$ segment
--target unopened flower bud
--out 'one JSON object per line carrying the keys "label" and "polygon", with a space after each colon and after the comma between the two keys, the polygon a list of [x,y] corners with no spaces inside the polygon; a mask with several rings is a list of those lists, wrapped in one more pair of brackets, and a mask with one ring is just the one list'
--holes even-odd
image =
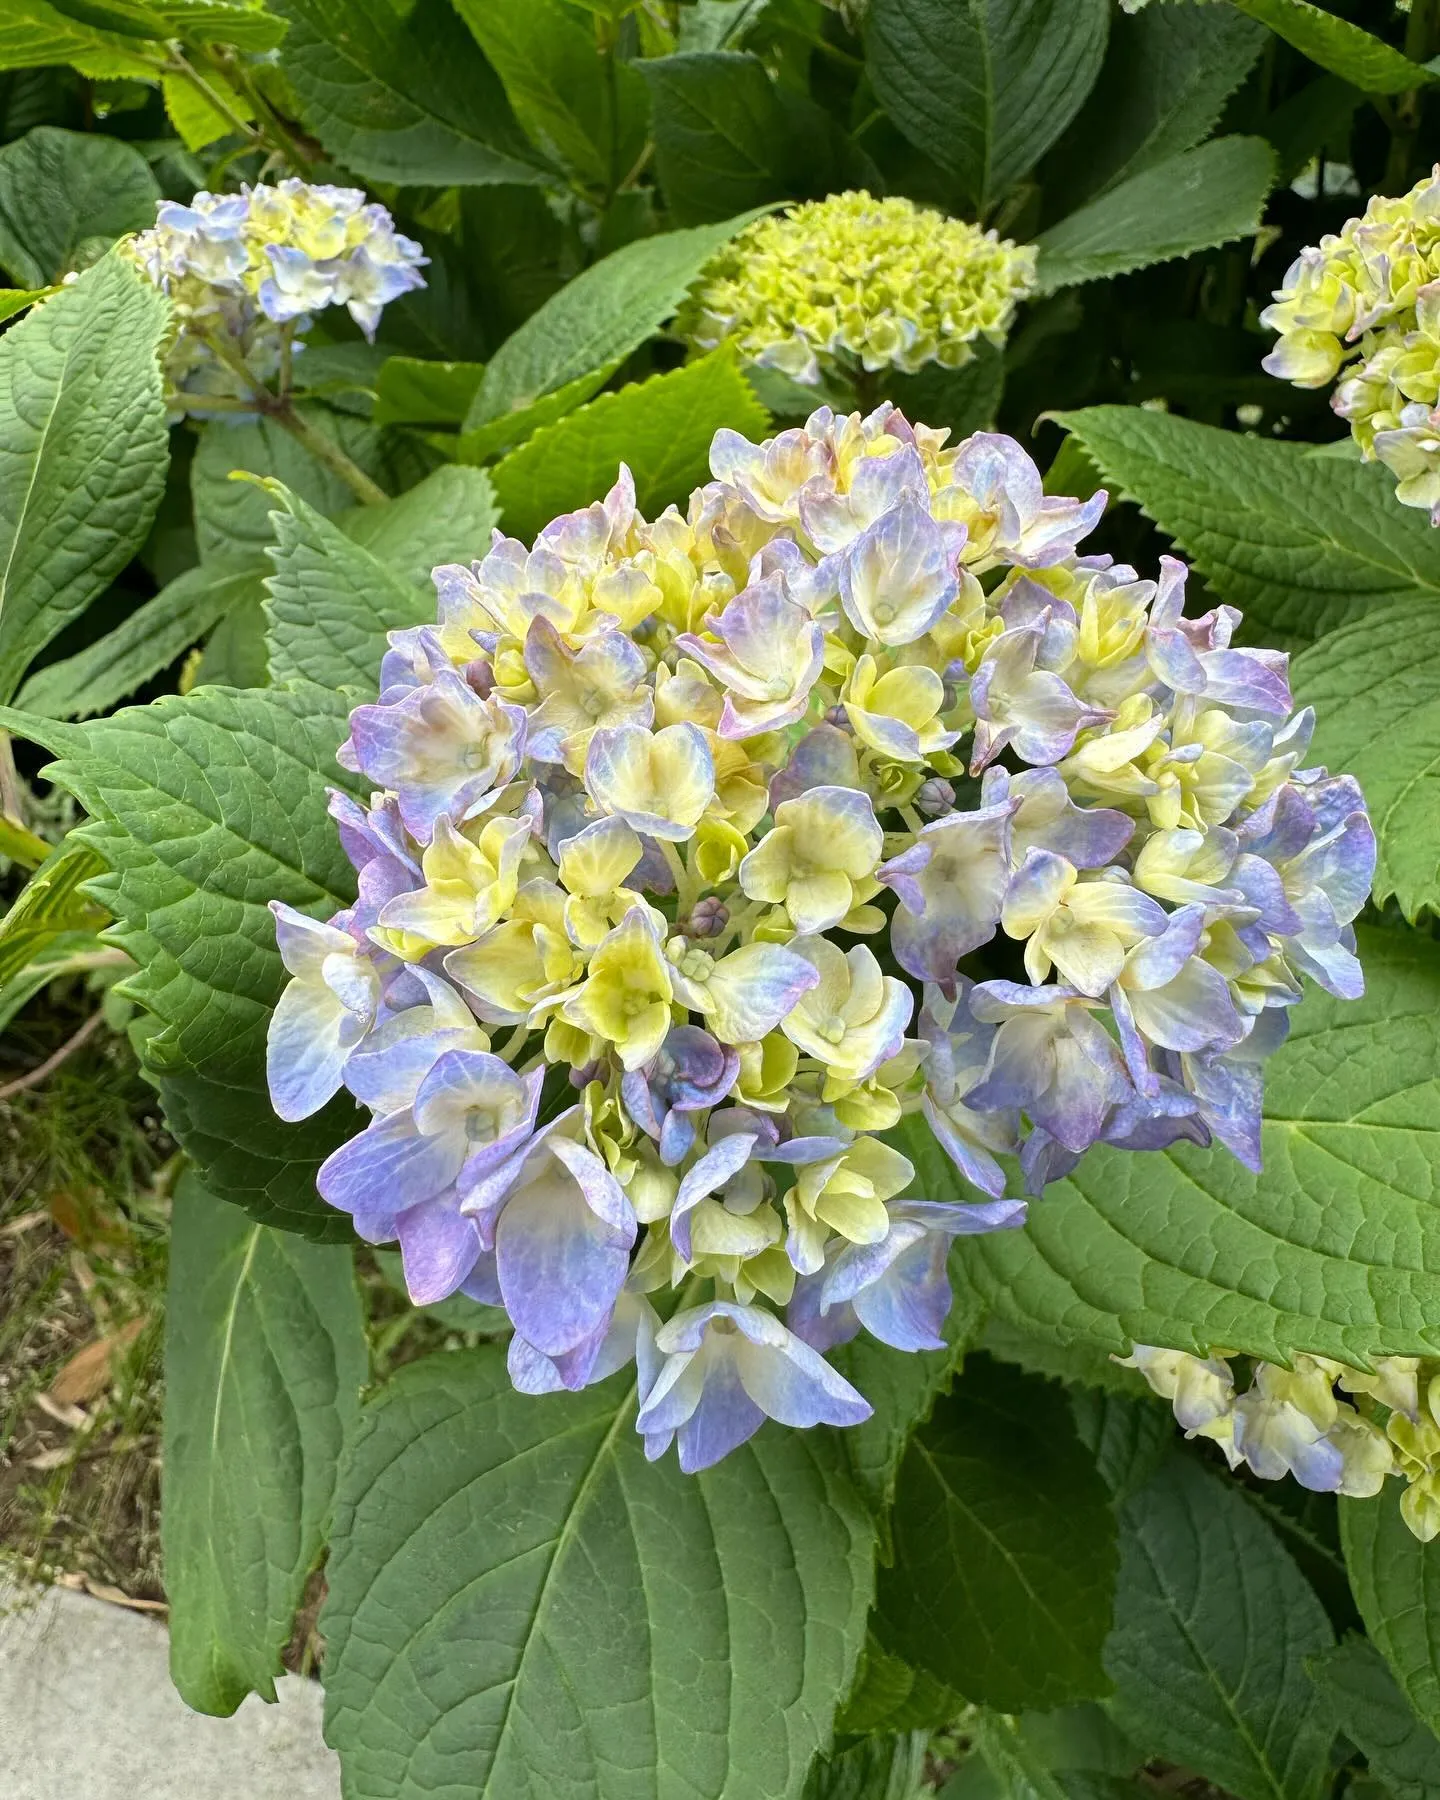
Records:
{"label": "unopened flower bud", "polygon": [[955,790],[949,782],[936,776],[923,782],[915,795],[914,806],[923,817],[936,818],[955,809]]}
{"label": "unopened flower bud", "polygon": [[716,896],[706,896],[697,902],[690,915],[685,929],[689,935],[700,939],[717,937],[722,933],[729,921],[729,908]]}

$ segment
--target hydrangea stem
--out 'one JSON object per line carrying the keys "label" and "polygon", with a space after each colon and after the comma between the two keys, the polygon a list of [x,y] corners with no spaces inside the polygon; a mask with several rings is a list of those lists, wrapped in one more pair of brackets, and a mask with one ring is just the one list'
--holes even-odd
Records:
{"label": "hydrangea stem", "polygon": [[390,497],[341,448],[329,435],[301,415],[287,400],[267,408],[268,415],[308,450],[314,457],[343,481],[364,505],[385,505]]}

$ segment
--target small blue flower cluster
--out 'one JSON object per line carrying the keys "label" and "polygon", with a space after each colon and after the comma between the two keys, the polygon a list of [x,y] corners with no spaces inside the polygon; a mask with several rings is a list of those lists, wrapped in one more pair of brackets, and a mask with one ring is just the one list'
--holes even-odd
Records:
{"label": "small blue flower cluster", "polygon": [[[509,1312],[511,1376],[525,1392],[580,1387],[637,1360],[646,1450],[704,1468],[772,1417],[792,1425],[856,1423],[869,1408],[823,1353],[862,1330],[902,1351],[937,1347],[950,1298],[945,1259],[956,1235],[1021,1226],[1027,1201],[1006,1194],[1008,1153],[1034,1196],[1099,1141],[1134,1149],[1216,1140],[1258,1169],[1261,1072],[1307,976],[1341,997],[1363,989],[1350,926],[1371,884],[1375,841],[1356,782],[1302,766],[1314,716],[1293,710],[1283,654],[1234,646],[1235,609],[1184,617],[1185,568],[1167,558],[1156,581],[1079,548],[1106,503],[1045,495],[1038,469],[1013,439],[982,432],[955,446],[886,405],[865,418],[822,410],[763,445],[718,433],[710,482],[651,522],[625,470],[604,500],[549,524],[530,547],[499,534],[480,563],[436,569],[436,624],[392,634],[377,703],[357,707],[340,760],[374,785],[369,805],[337,794],[332,809],[360,882],[357,906],[324,924],[275,904],[279,947],[292,976],[270,1031],[272,1097],[283,1118],[304,1118],[344,1085],[374,1119],[322,1167],[319,1190],[371,1241],[399,1240],[412,1297],[427,1303],[459,1290]],[[928,1127],[978,1197],[966,1203],[915,1194],[915,1164],[884,1134],[908,1118]],[[668,1287],[682,1297],[663,1325],[649,1297]]]}
{"label": "small blue flower cluster", "polygon": [[315,312],[342,304],[367,337],[372,340],[385,304],[424,283],[418,268],[427,261],[416,242],[396,232],[389,212],[356,189],[310,184],[291,177],[274,186],[245,187],[239,194],[198,193],[189,205],[162,201],[155,226],[127,242],[128,256],[171,301],[177,331],[167,356],[167,374],[177,395],[247,397],[255,382],[267,382],[277,373],[288,345],[308,328]]}

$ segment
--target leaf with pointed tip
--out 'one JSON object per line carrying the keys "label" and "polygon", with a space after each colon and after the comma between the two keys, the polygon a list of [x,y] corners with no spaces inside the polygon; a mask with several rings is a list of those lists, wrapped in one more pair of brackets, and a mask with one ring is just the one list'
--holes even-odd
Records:
{"label": "leaf with pointed tip", "polygon": [[1369,94],[1396,94],[1417,88],[1434,78],[1434,72],[1415,63],[1381,39],[1308,0],[1232,0],[1239,10],[1265,25],[1315,63]]}
{"label": "leaf with pointed tip", "polygon": [[1440,1739],[1417,1718],[1379,1652],[1365,1639],[1352,1636],[1324,1655],[1310,1660],[1310,1674],[1348,1738],[1364,1753],[1370,1771],[1397,1800],[1436,1800],[1440,1793]]}
{"label": "leaf with pointed tip", "polygon": [[1407,1527],[1399,1509],[1400,1485],[1392,1482],[1378,1497],[1368,1500],[1342,1499],[1339,1508],[1343,1550],[1351,1587],[1371,1640],[1381,1652],[1418,1718],[1432,1731],[1440,1735],[1440,1542],[1422,1544]]}

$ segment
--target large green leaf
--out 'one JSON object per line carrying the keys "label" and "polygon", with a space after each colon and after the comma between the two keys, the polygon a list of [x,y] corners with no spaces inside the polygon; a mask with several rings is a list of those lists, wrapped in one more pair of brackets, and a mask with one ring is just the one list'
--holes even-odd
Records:
{"label": "large green leaf", "polygon": [[291,24],[281,55],[282,66],[299,97],[306,121],[333,155],[370,180],[412,183],[527,183],[544,179],[545,171],[516,123],[499,81],[446,0],[422,0],[402,9],[385,0],[277,0]]}
{"label": "large green leaf", "polygon": [[1077,1433],[1093,1457],[1097,1470],[1116,1503],[1123,1502],[1152,1478],[1175,1444],[1176,1428],[1172,1410],[1155,1396],[1133,1396],[1087,1387],[1077,1387],[1069,1393],[1068,1400]]}
{"label": "large green leaf", "polygon": [[500,516],[490,476],[482,470],[464,466],[444,465],[384,506],[358,506],[338,516],[337,521],[344,533],[395,571],[405,582],[423,587],[429,597],[427,616],[433,616],[434,602],[430,581],[431,570],[439,564],[470,561],[483,557],[490,549],[492,531]]}
{"label": "large green leaf", "polygon": [[608,196],[633,169],[644,148],[648,109],[645,85],[636,67],[612,54],[601,61],[591,23],[557,0],[456,0],[456,8],[501,79],[515,116],[543,157]]}
{"label": "large green leaf", "polygon": [[[1268,1062],[1263,1175],[1250,1174],[1222,1148],[1187,1145],[1142,1154],[1100,1146],[1034,1204],[1025,1229],[961,1241],[959,1249],[967,1278],[1002,1317],[1035,1330],[1074,1334],[1122,1353],[1129,1340],[1203,1351],[1216,1344],[1277,1361],[1303,1349],[1360,1365],[1379,1353],[1432,1354],[1440,1347],[1440,1212],[1433,1199],[1440,1176],[1440,947],[1403,930],[1368,929],[1359,934],[1368,993],[1350,1003],[1314,991],[1295,1014],[1290,1041]],[[930,1197],[945,1193],[943,1164],[917,1129],[905,1143]]]}
{"label": "large green leaf", "polygon": [[533,404],[538,398],[630,354],[672,315],[709,258],[750,220],[743,215],[731,220],[639,240],[608,255],[565,285],[502,344],[488,365],[465,425],[470,431],[504,414]]}
{"label": "large green leaf", "polygon": [[710,442],[718,428],[730,427],[753,439],[763,435],[769,418],[742,374],[733,350],[723,347],[702,360],[599,397],[554,424],[539,428],[525,443],[495,464],[491,472],[507,533],[528,540],[550,519],[600,497],[614,480],[621,459],[632,469],[641,510],[652,516],[670,502],[682,502],[691,490],[708,478]]}
{"label": "large green leaf", "polygon": [[1217,594],[1248,612],[1250,636],[1296,649],[1379,606],[1421,595],[1440,597],[1440,537],[1421,514],[1398,505],[1387,470],[1318,454],[1304,445],[1242,435],[1143,408],[1104,406],[1058,415],[1124,498],[1133,499],[1194,561]]}
{"label": "large green leaf", "polygon": [[342,1442],[358,1416],[360,1391],[368,1376],[368,1350],[350,1250],[317,1244],[256,1224],[185,1175],[176,1189],[166,1308],[163,1535],[172,1678],[186,1704],[201,1712],[228,1716],[252,1690],[271,1700],[306,1580],[324,1545]]}
{"label": "large green leaf", "polygon": [[1377,902],[1396,895],[1405,916],[1413,921],[1422,909],[1440,910],[1440,636],[1434,599],[1417,599],[1373,612],[1325,637],[1295,660],[1291,679],[1298,699],[1317,708],[1317,730],[1309,760],[1353,773],[1361,781],[1378,838],[1379,853],[1374,890]]}
{"label": "large green leaf", "polygon": [[1225,1475],[1211,1475],[1191,1456],[1177,1456],[1121,1509],[1121,1561],[1115,1624],[1104,1658],[1117,1690],[1110,1707],[1121,1728],[1150,1754],[1195,1770],[1242,1800],[1310,1800],[1317,1795],[1336,1724],[1307,1676],[1304,1659],[1329,1649],[1334,1637],[1321,1605],[1280,1542]]}
{"label": "large green leaf", "polygon": [[275,943],[270,898],[323,917],[354,901],[354,878],[325,807],[328,786],[355,782],[333,760],[346,725],[346,701],[326,689],[301,683],[289,689],[201,689],[83,724],[59,724],[0,708],[0,725],[43,744],[60,758],[46,774],[75,795],[91,816],[71,837],[96,851],[109,871],[88,886],[117,921],[109,934],[139,965],[124,987],[150,1014],[140,1047],[144,1066],[159,1088],[168,1123],[213,1193],[244,1206],[257,1220],[332,1241],[348,1240],[349,1222],[318,1199],[313,1178],[322,1158],[357,1127],[354,1106],[343,1098],[301,1125],[282,1124],[270,1109],[265,1076],[265,1038],[270,1012],[287,979]]}
{"label": "large green leaf", "polygon": [[411,356],[390,356],[382,366],[377,377],[374,421],[377,425],[402,424],[458,427],[463,421],[483,374],[483,363],[423,359]]}
{"label": "large green leaf", "polygon": [[368,549],[346,537],[341,528],[277,483],[266,484],[280,508],[271,515],[276,539],[270,555],[275,572],[266,579],[270,676],[277,683],[299,677],[333,689],[348,688],[370,697],[375,691],[389,630],[422,624],[434,619],[434,596],[398,575]]}
{"label": "large green leaf", "polygon": [[1105,62],[1091,95],[1042,171],[1047,208],[1063,210],[1194,147],[1213,131],[1226,101],[1244,79],[1267,40],[1262,27],[1231,9],[1205,0],[1171,0],[1113,20]]}
{"label": "large green leaf", "polygon": [[488,1794],[508,1800],[669,1800],[682,1794],[725,1800],[797,1800],[858,1657],[871,1582],[873,1527],[845,1472],[845,1451],[832,1433],[765,1430],[707,1473],[684,1477],[671,1457],[647,1466],[635,1427],[635,1387],[626,1373],[578,1394],[535,1399],[512,1392],[499,1346],[429,1358],[406,1368],[366,1411],[341,1479],[324,1614],[327,1739],[340,1751],[347,1791],[370,1799]]}
{"label": "large green leaf", "polygon": [[15,702],[20,708],[53,719],[81,718],[108,710],[169,666],[235,608],[260,595],[266,568],[258,561],[202,563],[184,572],[117,626],[76,654],[40,669],[24,683]]}
{"label": "large green leaf", "polygon": [[1275,153],[1261,137],[1227,137],[1193,148],[1130,177],[1040,235],[1037,276],[1042,292],[1109,277],[1255,234],[1275,172]]}
{"label": "large green leaf", "polygon": [[804,1791],[804,1800],[916,1800],[924,1776],[929,1733],[921,1730],[895,1735],[867,1737],[828,1758],[823,1758],[814,1765]]}
{"label": "large green leaf", "polygon": [[1061,1390],[984,1357],[970,1360],[958,1382],[912,1439],[901,1465],[892,1513],[893,1563],[878,1573],[875,1631],[885,1648],[974,1701],[1009,1712],[1047,1707],[1107,1692],[1100,1652],[1109,1626],[1115,1575],[1115,1527],[1107,1490],[1077,1437]]}
{"label": "large green leaf", "polygon": [[140,43],[113,32],[94,28],[67,17],[44,0],[9,0],[0,12],[0,70],[27,69],[67,63],[93,78],[135,77],[154,79],[157,46]]}
{"label": "large green leaf", "polygon": [[1110,8],[1105,0],[872,0],[866,15],[866,64],[877,96],[900,130],[952,177],[973,206],[985,213],[1054,143],[1084,102],[1100,70],[1105,50]]}
{"label": "large green leaf", "polygon": [[837,167],[836,134],[826,113],[805,96],[779,86],[757,56],[747,53],[716,51],[708,53],[682,53],[650,59],[640,65],[651,91],[657,174],[671,215],[683,226],[724,218],[770,201],[805,199],[848,184]]}
{"label": "large green leaf", "polygon": [[1440,1794],[1440,1739],[1416,1717],[1379,1652],[1365,1639],[1350,1637],[1322,1657],[1311,1659],[1310,1672],[1345,1735],[1364,1753],[1370,1771],[1397,1800],[1435,1800]]}
{"label": "large green leaf", "polygon": [[1266,25],[1314,62],[1368,94],[1393,94],[1420,87],[1433,78],[1433,72],[1421,67],[1377,37],[1308,0],[1232,0],[1239,10]]}
{"label": "large green leaf", "polygon": [[42,126],[0,149],[0,264],[23,288],[38,289],[91,262],[119,236],[153,225],[160,192],[147,160],[135,148],[118,139]]}
{"label": "large green leaf", "polygon": [[143,543],[164,487],[169,451],[155,350],[165,326],[167,304],[131,269],[113,255],[4,333],[0,341],[0,699],[10,698],[32,658],[105,588]]}
{"label": "large green leaf", "polygon": [[1344,1499],[1340,1503],[1341,1538],[1351,1587],[1371,1640],[1381,1652],[1414,1711],[1430,1730],[1440,1735],[1440,1542],[1422,1544],[1409,1530],[1399,1510],[1400,1485],[1392,1481],[1377,1499],[1365,1500]]}

